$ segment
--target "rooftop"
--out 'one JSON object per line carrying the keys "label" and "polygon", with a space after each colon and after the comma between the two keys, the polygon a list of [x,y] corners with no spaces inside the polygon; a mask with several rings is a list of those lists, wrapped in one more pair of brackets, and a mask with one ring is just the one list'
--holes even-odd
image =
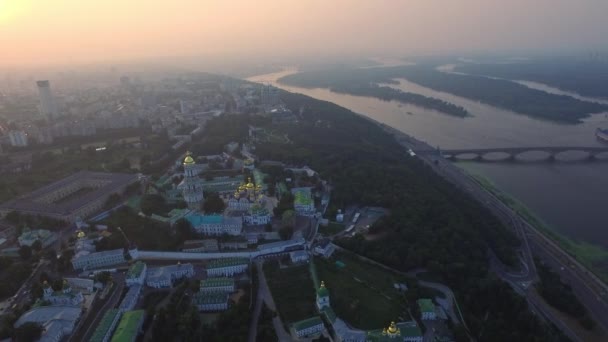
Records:
{"label": "rooftop", "polygon": [[[98,252],[97,252],[86,254],[81,255],[80,257],[93,258],[97,258],[122,254],[124,254],[124,250],[122,249],[116,249],[114,250],[109,250]],[[78,257],[74,258],[78,260]]]}
{"label": "rooftop", "polygon": [[132,308],[131,306],[134,300],[136,301],[141,291],[142,286],[138,284],[134,284],[136,285],[131,286],[125,295],[120,304],[119,309],[128,309]]}
{"label": "rooftop", "polygon": [[424,298],[422,299],[417,300],[417,303],[422,313],[429,312],[435,312],[435,307],[431,299]]}
{"label": "rooftop", "polygon": [[207,278],[209,279],[201,280],[200,285],[201,288],[219,287],[228,286],[233,286],[235,282],[233,278]]}
{"label": "rooftop", "polygon": [[195,302],[200,305],[209,304],[219,304],[227,302],[228,298],[228,294],[224,293],[200,293],[200,292],[195,295]]}
{"label": "rooftop", "polygon": [[326,317],[328,320],[328,321],[332,323],[335,322],[335,321],[337,317],[335,313],[331,307],[329,306],[325,306],[321,311]]}
{"label": "rooftop", "polygon": [[320,324],[322,325],[323,324],[321,319],[319,316],[315,316],[301,321],[295,322],[292,325],[294,329],[294,330],[298,331],[306,329]]}
{"label": "rooftop", "polygon": [[89,342],[102,342],[107,333],[111,326],[114,320],[121,312],[117,309],[110,309],[106,311],[106,312],[99,323],[92,336]]}
{"label": "rooftop", "polygon": [[137,262],[130,266],[127,272],[126,277],[127,279],[132,278],[136,278],[140,276],[146,264],[140,261],[137,261]]}
{"label": "rooftop", "polygon": [[305,239],[303,238],[300,238],[296,239],[282,241],[279,241],[263,244],[258,245],[258,250],[262,250],[275,248],[282,247],[287,247],[299,245],[304,245],[305,243]]}
{"label": "rooftop", "polygon": [[28,322],[35,322],[43,324],[44,323],[55,320],[62,321],[75,321],[79,318],[81,311],[80,307],[64,306],[42,306],[30,310],[26,312],[15,322],[14,326],[18,327]]}
{"label": "rooftop", "polygon": [[207,265],[207,269],[221,268],[226,267],[240,265],[244,265],[249,264],[249,260],[245,258],[230,258],[226,259],[218,259],[210,261]]}
{"label": "rooftop", "polygon": [[[4,203],[0,205],[0,209],[31,212],[42,214],[68,215],[98,199],[118,191],[123,187],[134,182],[139,178],[135,174],[108,173],[85,171],[80,171],[58,181],[50,184],[18,198]],[[72,185],[75,183],[81,183],[83,188],[88,187],[87,183],[103,184],[79,196],[75,196],[64,201],[52,202],[50,203],[41,201],[40,198],[62,188]]]}
{"label": "rooftop", "polygon": [[171,277],[172,274],[185,270],[193,271],[193,266],[189,263],[185,264],[179,264],[152,268],[148,270],[148,279],[151,279],[167,277]]}
{"label": "rooftop", "polygon": [[116,330],[111,340],[113,342],[127,342],[134,341],[139,332],[139,325],[141,321],[144,317],[145,311],[143,310],[136,310],[132,311],[128,311],[124,313]]}
{"label": "rooftop", "polygon": [[195,227],[205,224],[235,224],[242,223],[242,217],[231,217],[219,215],[203,215],[194,213],[190,213],[184,217]]}
{"label": "rooftop", "polygon": [[304,187],[300,188],[293,188],[291,191],[294,196],[294,202],[295,204],[308,205],[313,203],[313,201],[311,195],[311,189],[309,188]]}

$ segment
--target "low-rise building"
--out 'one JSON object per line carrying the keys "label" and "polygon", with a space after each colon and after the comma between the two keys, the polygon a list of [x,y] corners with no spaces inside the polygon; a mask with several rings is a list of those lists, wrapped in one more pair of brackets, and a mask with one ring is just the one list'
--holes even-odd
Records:
{"label": "low-rise building", "polygon": [[145,310],[135,310],[133,311],[128,311],[123,313],[117,328],[111,340],[113,342],[134,342],[142,331],[142,327],[144,322],[145,316]]}
{"label": "low-rise building", "polygon": [[310,318],[300,321],[293,323],[291,327],[294,335],[299,338],[307,337],[311,337],[319,335],[324,331],[324,327],[323,322],[319,316],[315,316]]}
{"label": "low-rise building", "polygon": [[48,230],[40,229],[35,230],[24,229],[22,233],[18,238],[19,246],[27,246],[31,247],[36,241],[40,241],[42,248],[45,248],[57,241],[57,236]]}
{"label": "low-rise building", "polygon": [[126,262],[125,253],[124,249],[117,249],[113,250],[109,250],[100,252],[90,253],[81,253],[76,255],[72,260],[72,264],[74,269],[79,270],[85,270],[98,268],[120,264]]}
{"label": "low-rise building", "polygon": [[328,258],[332,255],[335,250],[335,246],[330,242],[332,241],[328,239],[324,239],[317,243],[314,248],[313,251],[314,254],[319,255],[327,259]]}
{"label": "low-rise building", "polygon": [[207,264],[207,275],[211,277],[228,276],[232,276],[236,274],[244,272],[248,268],[249,260],[244,258],[230,258],[228,259],[219,259],[213,260]]}
{"label": "low-rise building", "polygon": [[71,334],[81,314],[81,308],[77,307],[55,306],[40,306],[27,311],[15,322],[14,327],[18,328],[26,323],[31,322],[42,325],[43,329],[42,334],[38,342],[59,342],[66,336]]}
{"label": "low-rise building", "polygon": [[119,310],[122,312],[129,311],[134,309],[136,305],[142,290],[143,285],[137,284],[133,284],[135,285],[131,286],[125,295],[119,306]]}
{"label": "low-rise building", "polygon": [[423,298],[416,301],[419,307],[421,314],[422,321],[423,320],[434,320],[437,318],[435,310],[435,307],[431,299],[425,298]]}
{"label": "low-rise building", "polygon": [[65,278],[65,279],[68,283],[70,287],[77,289],[81,289],[91,293],[94,289],[94,282],[92,279],[80,278]]}
{"label": "low-rise building", "polygon": [[154,288],[171,287],[174,281],[178,279],[186,277],[187,278],[194,276],[194,269],[191,263],[183,264],[178,264],[176,265],[166,266],[154,268],[149,269],[146,281],[146,285]]}
{"label": "low-rise building", "polygon": [[79,306],[84,300],[82,293],[78,291],[73,291],[67,280],[63,279],[62,289],[58,291],[54,291],[46,280],[43,284],[43,300],[48,302],[52,305],[59,306]]}
{"label": "low-rise building", "polygon": [[307,187],[303,187],[299,188],[294,188],[290,190],[294,196],[294,209],[298,215],[312,217],[315,213],[315,207],[313,197],[312,199],[311,189]]}
{"label": "low-rise building", "polygon": [[219,215],[202,215],[194,213],[186,215],[186,218],[197,232],[207,235],[221,235],[225,234],[232,235],[237,235],[241,234],[243,221],[242,217],[235,217]]}
{"label": "low-rise building", "polygon": [[253,204],[249,209],[243,216],[243,220],[246,224],[253,225],[262,225],[270,223],[272,218],[270,212],[267,208],[262,206],[258,204]]}
{"label": "low-rise building", "polygon": [[121,315],[121,311],[117,309],[108,309],[97,326],[94,332],[89,341],[90,342],[108,342],[112,337],[114,331],[120,319]]}
{"label": "low-rise building", "polygon": [[290,252],[290,258],[292,263],[306,262],[309,260],[309,256],[307,252],[303,250],[299,250],[301,251],[296,251]]}
{"label": "low-rise building", "polygon": [[195,297],[194,301],[199,311],[222,311],[228,309],[228,294],[224,292],[199,292]]}
{"label": "low-rise building", "polygon": [[144,285],[146,276],[147,266],[146,264],[140,261],[138,261],[131,265],[126,273],[125,282],[127,286],[131,286],[135,284]]}
{"label": "low-rise building", "polygon": [[204,280],[201,280],[200,285],[200,292],[203,293],[218,292],[231,293],[235,291],[235,283],[234,279],[230,278],[220,277],[215,278],[208,278]]}

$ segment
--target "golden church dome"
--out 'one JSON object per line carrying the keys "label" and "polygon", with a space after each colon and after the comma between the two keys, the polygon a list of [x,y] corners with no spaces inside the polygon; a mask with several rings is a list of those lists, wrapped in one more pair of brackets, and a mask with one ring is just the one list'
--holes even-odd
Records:
{"label": "golden church dome", "polygon": [[194,158],[192,156],[191,152],[187,152],[186,155],[186,156],[183,162],[184,165],[190,165],[195,164]]}

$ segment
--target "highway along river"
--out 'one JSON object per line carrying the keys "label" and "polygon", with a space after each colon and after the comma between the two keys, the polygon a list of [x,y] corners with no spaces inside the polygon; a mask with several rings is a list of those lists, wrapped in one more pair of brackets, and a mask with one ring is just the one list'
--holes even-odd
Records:
{"label": "highway along river", "polygon": [[[334,93],[322,88],[309,89],[284,85],[276,82],[280,77],[295,72],[295,68],[280,72],[250,77],[250,81],[272,84],[285,90],[304,94],[322,100],[329,101],[389,125],[430,144],[444,149],[463,148],[546,146],[603,146],[594,136],[595,127],[608,127],[608,119],[605,114],[596,114],[579,125],[565,125],[536,119],[460,97],[426,88],[400,78],[400,84],[390,86],[406,91],[441,99],[466,108],[473,116],[465,118],[459,118],[411,105],[365,97]],[[546,226],[575,242],[575,250],[588,261],[594,261],[596,268],[602,264],[608,274],[608,214],[605,207],[608,202],[608,162],[571,163],[565,162],[546,163],[536,162],[493,163],[489,162],[461,161],[456,164],[472,174],[484,178],[501,191],[519,202],[546,224]],[[534,153],[527,153],[520,157],[530,160],[543,157]],[[579,156],[573,151],[559,157],[563,159],[573,159]]]}

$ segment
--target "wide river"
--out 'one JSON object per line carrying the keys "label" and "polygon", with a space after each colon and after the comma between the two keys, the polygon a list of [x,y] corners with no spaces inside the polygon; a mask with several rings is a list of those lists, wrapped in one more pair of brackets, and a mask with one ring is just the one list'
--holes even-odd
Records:
{"label": "wide river", "polygon": [[[295,68],[281,72],[250,77],[250,81],[272,84],[288,91],[304,94],[322,100],[329,101],[389,125],[430,144],[444,149],[455,148],[511,147],[526,146],[602,146],[593,135],[596,127],[608,128],[608,119],[605,114],[597,114],[577,125],[560,124],[536,119],[460,97],[426,88],[400,78],[400,84],[391,86],[407,91],[441,99],[466,108],[473,116],[465,118],[459,118],[415,106],[379,100],[374,98],[338,94],[322,88],[310,89],[283,85],[277,82],[280,77],[295,72]],[[482,176],[491,181],[499,189],[522,203],[554,230],[570,238],[608,248],[608,213],[603,212],[608,208],[608,162],[578,163],[559,162],[553,163],[502,163],[458,162],[457,164],[471,173]],[[523,157],[535,157],[531,154]]]}

